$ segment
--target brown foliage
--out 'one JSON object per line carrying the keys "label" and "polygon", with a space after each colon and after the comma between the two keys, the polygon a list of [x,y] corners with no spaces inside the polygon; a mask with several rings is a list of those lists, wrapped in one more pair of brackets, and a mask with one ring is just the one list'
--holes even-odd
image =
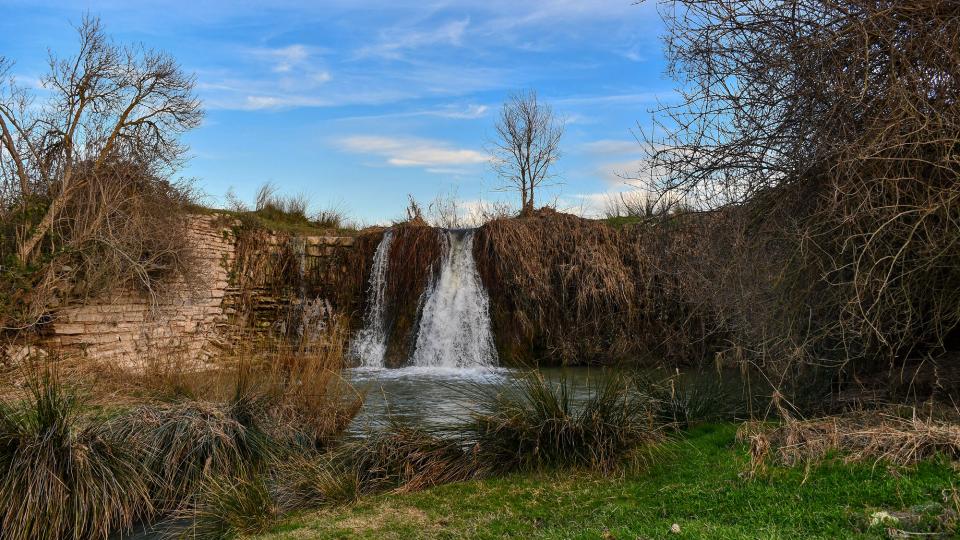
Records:
{"label": "brown foliage", "polygon": [[708,299],[736,331],[736,343],[758,361],[783,367],[798,364],[827,363],[863,371],[900,367],[908,357],[935,356],[956,348],[960,337],[960,161],[956,160],[960,137],[960,5],[950,1],[766,0],[761,2],[677,0],[662,2],[668,27],[667,48],[671,72],[681,84],[681,104],[659,110],[656,120],[665,137],[647,139],[653,170],[663,175],[653,183],[666,196],[708,208],[739,207],[724,243],[732,248],[730,262],[703,274],[717,285]]}
{"label": "brown foliage", "polygon": [[699,238],[693,229],[674,223],[674,218],[651,226],[616,229],[604,223],[544,209],[527,218],[493,220],[478,230],[474,249],[479,271],[491,297],[494,332],[503,357],[515,362],[580,363],[603,362],[645,355],[659,362],[665,360],[696,362],[706,358],[721,331],[693,293],[696,275],[683,265],[696,254]]}
{"label": "brown foliage", "polygon": [[752,468],[760,471],[770,457],[788,465],[821,460],[832,453],[841,452],[847,461],[875,460],[900,465],[909,465],[938,454],[954,458],[960,457],[960,427],[956,422],[920,417],[915,414],[907,417],[877,412],[860,413],[808,420],[787,419],[784,424],[777,426],[764,426],[760,424],[746,424],[738,430],[738,440],[750,442]]}
{"label": "brown foliage", "polygon": [[96,167],[90,163],[79,164],[74,175],[77,183],[70,199],[58,212],[58,218],[53,224],[44,262],[31,272],[27,286],[12,292],[12,309],[0,315],[0,322],[6,321],[7,326],[30,326],[39,321],[48,309],[64,302],[121,290],[140,291],[154,304],[170,285],[189,286],[194,275],[194,255],[187,232],[188,220],[185,210],[193,201],[189,186],[173,183],[155,176],[131,162],[109,162]]}

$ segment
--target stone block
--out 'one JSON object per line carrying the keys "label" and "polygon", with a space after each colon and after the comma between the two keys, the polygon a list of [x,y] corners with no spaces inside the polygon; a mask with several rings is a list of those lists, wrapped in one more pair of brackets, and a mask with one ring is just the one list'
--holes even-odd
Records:
{"label": "stone block", "polygon": [[85,333],[86,329],[85,324],[55,323],[53,327],[55,333],[63,335],[80,335]]}

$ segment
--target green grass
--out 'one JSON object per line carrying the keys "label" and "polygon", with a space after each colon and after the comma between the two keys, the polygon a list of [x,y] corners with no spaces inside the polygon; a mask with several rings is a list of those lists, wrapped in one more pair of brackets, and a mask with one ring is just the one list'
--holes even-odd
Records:
{"label": "green grass", "polygon": [[[868,515],[875,510],[899,511],[927,503],[943,503],[943,491],[950,489],[958,474],[948,462],[925,462],[914,468],[891,471],[884,464],[845,464],[834,460],[809,469],[772,467],[761,476],[751,479],[742,474],[748,465],[747,449],[734,441],[735,425],[696,427],[646,470],[611,478],[588,472],[566,472],[519,474],[493,479],[446,485],[413,494],[389,494],[361,499],[357,504],[295,516],[259,539],[266,540],[325,538],[401,539],[406,538],[614,538],[621,539],[652,538],[883,538],[883,531],[867,528]],[[674,522],[681,526],[680,535],[668,532]]]}

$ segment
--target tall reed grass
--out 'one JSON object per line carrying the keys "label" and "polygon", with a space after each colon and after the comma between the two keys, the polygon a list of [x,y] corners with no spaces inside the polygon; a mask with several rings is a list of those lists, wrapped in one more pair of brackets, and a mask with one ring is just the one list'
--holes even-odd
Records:
{"label": "tall reed grass", "polygon": [[53,369],[46,369],[30,382],[28,395],[17,402],[0,404],[0,517],[4,539],[14,540],[105,539],[114,531],[129,529],[137,519],[151,514],[153,509],[149,489],[151,475],[137,457],[138,446],[130,441],[118,438],[94,419],[83,416],[82,405],[63,384]]}
{"label": "tall reed grass", "polygon": [[263,533],[276,523],[280,513],[265,476],[256,474],[237,476],[222,476],[210,475],[205,478],[202,487],[190,501],[171,516],[170,521],[171,525],[164,536],[171,539],[208,540],[218,540],[235,538],[241,535]]}
{"label": "tall reed grass", "polygon": [[467,451],[461,438],[432,432],[428,429],[395,423],[382,430],[368,433],[363,440],[349,445],[341,450],[341,456],[356,473],[361,493],[371,493],[387,490],[402,492],[415,491],[442,484],[462,481],[484,475],[486,465],[478,460],[476,454]]}
{"label": "tall reed grass", "polygon": [[567,380],[551,381],[538,374],[531,373],[495,391],[481,390],[474,397],[478,404],[464,430],[470,440],[474,441],[481,461],[485,463],[496,463],[501,470],[516,470],[571,466],[612,470],[633,452],[662,440],[661,430],[654,419],[649,399],[635,390],[629,379],[616,376],[603,377],[590,381],[585,396],[576,400],[571,383]]}

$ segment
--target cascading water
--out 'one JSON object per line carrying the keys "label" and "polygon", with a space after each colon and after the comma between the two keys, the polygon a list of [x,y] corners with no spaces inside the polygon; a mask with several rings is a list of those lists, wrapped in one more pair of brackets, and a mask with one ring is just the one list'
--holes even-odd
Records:
{"label": "cascading water", "polygon": [[384,359],[387,342],[386,313],[386,279],[392,235],[392,231],[386,230],[375,252],[367,293],[367,310],[364,321],[364,326],[356,335],[351,346],[354,357],[359,359],[361,367],[375,368],[384,366]]}
{"label": "cascading water", "polygon": [[495,366],[497,358],[492,336],[489,314],[489,299],[478,274],[473,255],[474,230],[449,230],[442,233],[443,251],[442,265],[439,277],[427,292],[411,364],[416,367],[467,368]]}

